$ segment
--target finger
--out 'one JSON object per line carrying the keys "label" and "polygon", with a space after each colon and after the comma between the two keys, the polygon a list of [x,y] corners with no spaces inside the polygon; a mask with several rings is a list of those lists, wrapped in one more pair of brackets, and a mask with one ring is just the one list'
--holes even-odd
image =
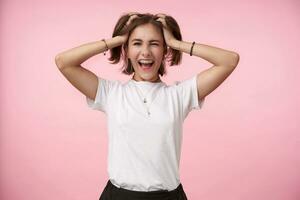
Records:
{"label": "finger", "polygon": [[138,18],[138,16],[136,15],[131,15],[129,19],[126,24],[127,26],[131,23],[133,19]]}
{"label": "finger", "polygon": [[134,18],[138,18],[138,16],[136,15],[132,15],[129,19],[128,21],[132,21]]}
{"label": "finger", "polygon": [[131,15],[128,20],[129,21],[133,19],[133,18],[137,18],[138,16],[134,14],[135,15]]}
{"label": "finger", "polygon": [[160,17],[162,18],[165,18],[167,16],[164,14],[161,13],[154,15]]}
{"label": "finger", "polygon": [[162,23],[165,28],[167,26],[165,20],[161,18],[159,18],[155,20],[158,21]]}
{"label": "finger", "polygon": [[137,12],[129,12],[128,15],[131,16],[136,14],[140,14]]}
{"label": "finger", "polygon": [[162,18],[157,18],[156,21],[159,21],[163,23],[165,20]]}

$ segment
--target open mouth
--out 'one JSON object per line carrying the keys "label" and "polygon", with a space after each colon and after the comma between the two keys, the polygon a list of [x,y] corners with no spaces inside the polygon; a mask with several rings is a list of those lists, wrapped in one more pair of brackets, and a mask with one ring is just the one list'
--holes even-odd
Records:
{"label": "open mouth", "polygon": [[149,71],[147,70],[151,70],[154,64],[154,61],[145,63],[140,61],[138,61],[139,66],[144,70]]}

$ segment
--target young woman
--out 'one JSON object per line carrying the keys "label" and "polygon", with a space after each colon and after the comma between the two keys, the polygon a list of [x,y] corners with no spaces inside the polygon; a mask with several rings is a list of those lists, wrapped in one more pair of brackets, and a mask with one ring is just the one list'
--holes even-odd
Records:
{"label": "young woman", "polygon": [[[176,21],[170,16],[163,14],[152,15],[133,12],[121,16],[115,27],[112,38],[85,44],[58,54],[55,59],[57,65],[61,73],[66,77],[68,81],[86,96],[87,103],[90,108],[102,111],[107,115],[109,134],[109,144],[108,167],[109,180],[101,195],[99,200],[140,200],[147,199],[160,200],[164,199],[175,200],[187,200],[186,195],[180,182],[179,169],[183,121],[192,109],[200,109],[206,96],[219,86],[232,72],[239,62],[239,55],[235,52],[193,42],[182,41],[180,29]],[[182,52],[205,59],[213,64],[213,66],[185,80],[172,85],[167,85],[159,78],[166,73],[165,64],[167,60],[170,66],[177,65],[181,62]],[[119,63],[121,56],[124,64],[122,73],[133,76],[125,83],[115,80],[109,80],[98,76],[81,66],[84,61],[97,54],[107,51],[109,48],[111,55],[109,59],[114,64]]]}

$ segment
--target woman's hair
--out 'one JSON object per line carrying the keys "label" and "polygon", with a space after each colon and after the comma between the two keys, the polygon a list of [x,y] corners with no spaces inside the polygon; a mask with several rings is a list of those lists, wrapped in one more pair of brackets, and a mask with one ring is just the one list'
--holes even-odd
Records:
{"label": "woman's hair", "polygon": [[[125,43],[120,46],[110,49],[110,56],[109,61],[112,61],[111,64],[115,64],[119,63],[121,55],[123,60],[122,73],[128,75],[133,74],[134,70],[130,61],[127,57],[128,43],[129,38],[133,30],[140,25],[149,23],[159,28],[163,37],[164,55],[168,62],[170,66],[176,65],[180,64],[182,57],[182,52],[171,48],[167,48],[167,45],[164,39],[163,32],[163,26],[160,21],[156,21],[159,17],[152,14],[147,13],[145,14],[137,14],[138,17],[133,19],[129,25],[130,26],[125,26],[130,17],[129,14],[125,14],[120,17],[114,29],[112,36],[113,37],[121,35],[128,33],[128,39]],[[167,25],[174,37],[178,40],[182,40],[180,29],[175,19],[170,16],[166,15],[165,20]],[[158,71],[159,75],[163,76],[166,72],[165,67],[165,60],[163,60],[160,67]]]}

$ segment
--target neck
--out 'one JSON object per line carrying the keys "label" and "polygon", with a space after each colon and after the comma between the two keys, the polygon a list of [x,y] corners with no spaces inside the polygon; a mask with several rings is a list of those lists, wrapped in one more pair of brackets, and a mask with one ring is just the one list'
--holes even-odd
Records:
{"label": "neck", "polygon": [[141,80],[137,80],[134,75],[132,78],[132,79],[136,81],[146,81],[156,83],[157,82],[161,82],[161,80],[159,76],[154,80],[145,80],[141,78]]}

